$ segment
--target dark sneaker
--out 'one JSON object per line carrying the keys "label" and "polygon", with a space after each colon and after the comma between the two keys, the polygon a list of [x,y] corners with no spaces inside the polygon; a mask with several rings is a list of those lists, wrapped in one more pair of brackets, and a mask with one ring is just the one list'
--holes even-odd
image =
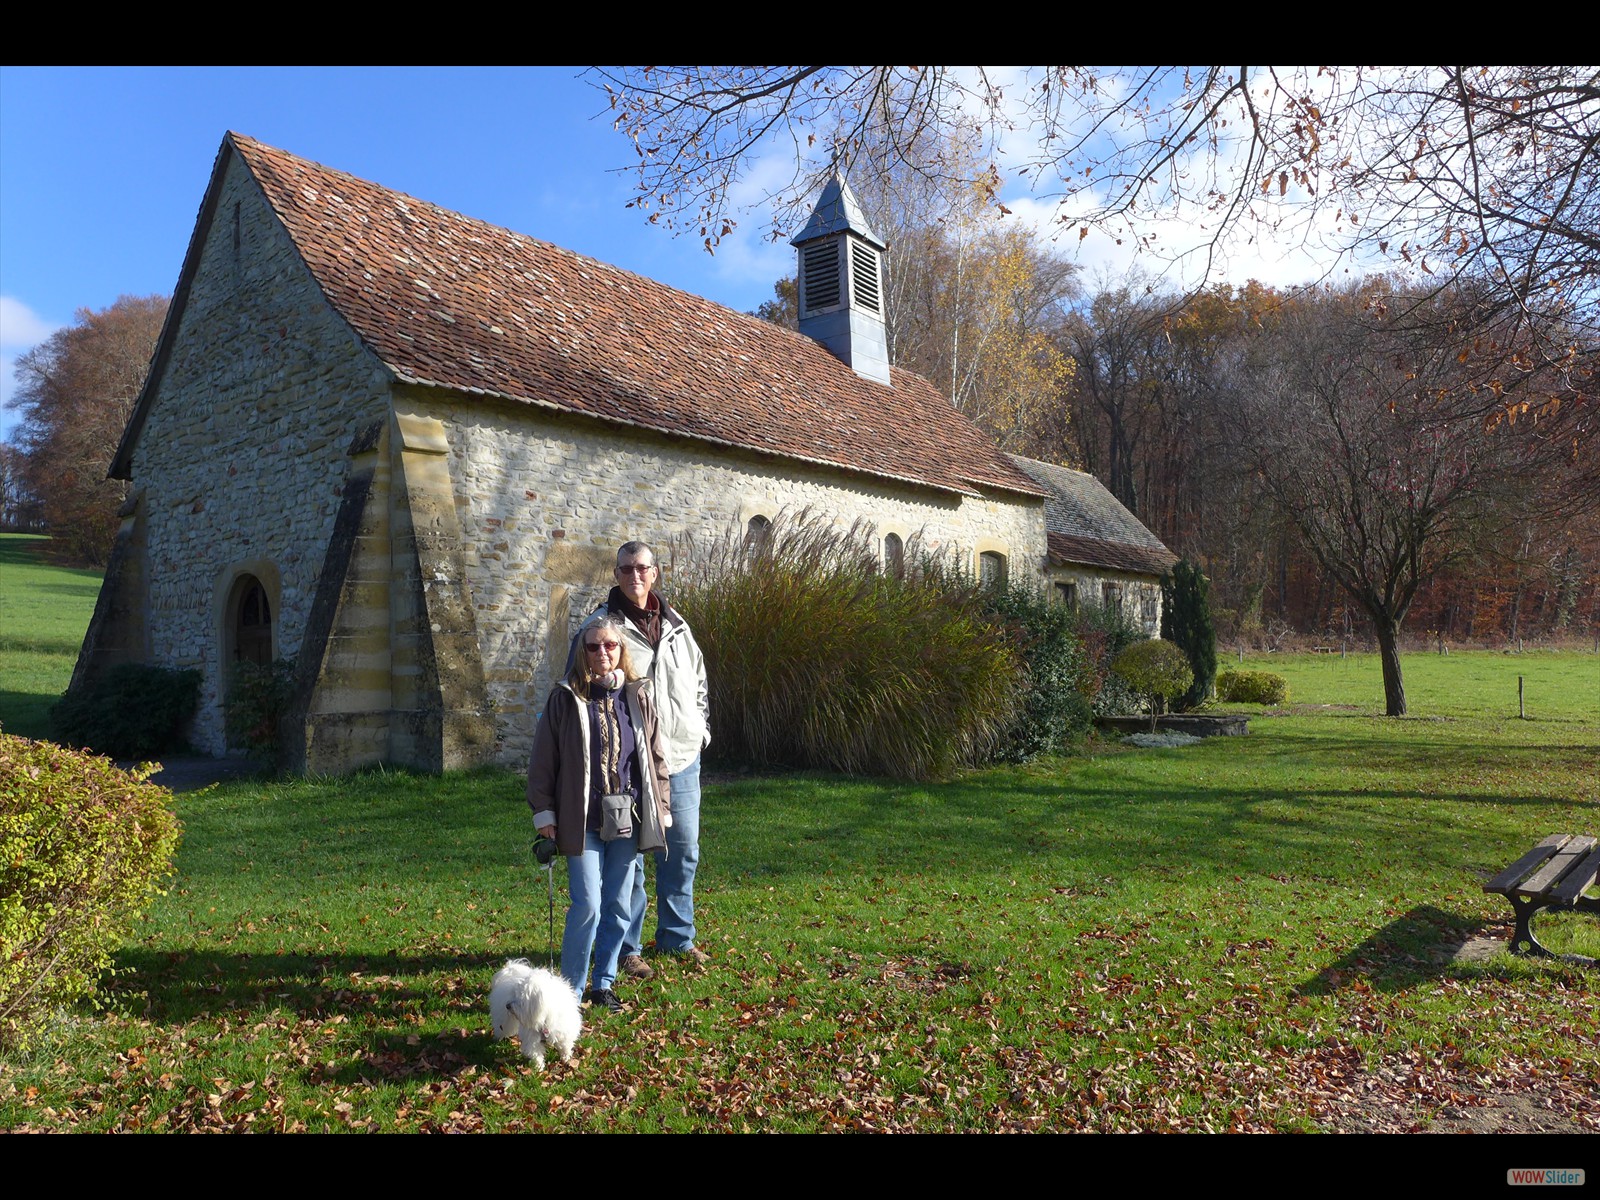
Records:
{"label": "dark sneaker", "polygon": [[652,979],[654,971],[639,954],[631,954],[623,957],[618,964],[620,973],[633,979],[642,981]]}
{"label": "dark sneaker", "polygon": [[623,1004],[612,989],[591,989],[585,992],[583,999],[585,1004],[595,1007],[603,1008],[611,1012],[620,1012],[623,1008]]}

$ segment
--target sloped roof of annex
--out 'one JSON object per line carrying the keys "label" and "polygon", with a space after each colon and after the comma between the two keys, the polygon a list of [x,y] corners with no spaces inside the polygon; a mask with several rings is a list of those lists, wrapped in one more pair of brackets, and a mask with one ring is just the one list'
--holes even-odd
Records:
{"label": "sloped roof of annex", "polygon": [[1017,455],[1006,455],[1014,465],[1050,492],[1045,508],[1049,561],[1054,565],[1083,565],[1156,575],[1169,571],[1178,558],[1092,474]]}
{"label": "sloped roof of annex", "polygon": [[127,479],[131,454],[159,378],[229,161],[234,155],[247,167],[331,306],[398,381],[490,396],[964,495],[994,490],[1035,498],[1045,491],[1013,464],[921,375],[893,368],[891,388],[860,377],[813,339],[543,241],[459,214],[229,132],[223,141],[149,377],[113,463],[112,476]]}

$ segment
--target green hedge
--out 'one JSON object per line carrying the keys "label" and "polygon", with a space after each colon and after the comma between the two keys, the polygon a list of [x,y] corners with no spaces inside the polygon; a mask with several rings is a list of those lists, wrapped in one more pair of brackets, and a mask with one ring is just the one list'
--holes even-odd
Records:
{"label": "green hedge", "polygon": [[1288,690],[1286,680],[1281,676],[1270,672],[1229,670],[1218,675],[1216,682],[1217,696],[1220,701],[1226,702],[1277,705],[1287,702]]}
{"label": "green hedge", "polygon": [[184,747],[183,727],[198,705],[201,673],[140,664],[121,664],[110,669],[94,687],[70,692],[50,710],[51,735],[57,742],[124,760],[150,759]]}
{"label": "green hedge", "polygon": [[167,789],[147,782],[148,769],[125,771],[105,759],[42,742],[0,734],[0,1047],[26,1050],[39,1036],[54,1010],[89,996],[133,922],[170,872],[180,832]]}

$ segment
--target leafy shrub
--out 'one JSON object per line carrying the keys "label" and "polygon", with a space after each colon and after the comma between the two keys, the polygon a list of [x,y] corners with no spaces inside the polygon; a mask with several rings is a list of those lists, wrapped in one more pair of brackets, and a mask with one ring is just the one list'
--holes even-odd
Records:
{"label": "leafy shrub", "polygon": [[1011,721],[991,754],[996,760],[1017,762],[1062,750],[1073,735],[1087,730],[1092,721],[1089,698],[1084,694],[1084,679],[1096,669],[1084,652],[1073,613],[1063,606],[1050,604],[1042,592],[1014,585],[987,588],[981,598],[987,615],[1001,624],[1026,671],[1016,690]]}
{"label": "leafy shrub", "polygon": [[1227,702],[1250,703],[1266,705],[1277,705],[1287,702],[1288,692],[1286,679],[1272,672],[1229,670],[1221,673],[1216,682],[1218,699]]}
{"label": "leafy shrub", "polygon": [[169,874],[180,831],[165,788],[146,782],[152,767],[123,771],[105,759],[42,742],[0,734],[0,1046],[24,1049],[39,1036],[41,1023],[58,1007],[89,996],[127,929]]}
{"label": "leafy shrub", "polygon": [[1192,683],[1184,693],[1173,698],[1174,711],[1185,711],[1203,704],[1210,696],[1217,667],[1216,636],[1209,605],[1209,582],[1199,568],[1185,559],[1180,559],[1174,566],[1171,576],[1162,576],[1162,598],[1161,637],[1175,643],[1184,654],[1192,670]]}
{"label": "leafy shrub", "polygon": [[281,747],[281,721],[289,709],[293,697],[295,665],[292,661],[280,659],[268,664],[240,662],[234,666],[225,707],[225,726],[230,744],[246,748],[253,757],[276,761]]}
{"label": "leafy shrub", "polygon": [[121,664],[111,668],[95,686],[69,693],[51,709],[51,736],[58,742],[124,760],[140,760],[152,758],[184,746],[182,728],[197,708],[201,678],[199,671],[171,669],[143,664]]}
{"label": "leafy shrub", "polygon": [[1131,689],[1145,697],[1150,707],[1152,732],[1154,732],[1165,701],[1186,691],[1193,682],[1193,673],[1182,650],[1174,644],[1163,639],[1150,639],[1128,647],[1118,654],[1113,662],[1113,672],[1125,680]]}
{"label": "leafy shrub", "polygon": [[760,764],[787,764],[915,779],[938,778],[991,752],[1011,718],[1020,664],[999,627],[985,619],[979,588],[945,589],[946,575],[912,543],[903,575],[881,571],[876,538],[860,523],[843,532],[805,510],[792,516],[780,513],[763,537],[753,539],[734,529],[710,546],[682,547],[668,596],[690,621],[707,660],[713,755]]}
{"label": "leafy shrub", "polygon": [[1105,606],[1089,603],[1080,607],[1073,616],[1082,650],[1083,662],[1079,677],[1079,692],[1090,702],[1092,717],[1127,715],[1138,710],[1139,701],[1122,678],[1112,673],[1112,663],[1118,653],[1147,637],[1118,606]]}

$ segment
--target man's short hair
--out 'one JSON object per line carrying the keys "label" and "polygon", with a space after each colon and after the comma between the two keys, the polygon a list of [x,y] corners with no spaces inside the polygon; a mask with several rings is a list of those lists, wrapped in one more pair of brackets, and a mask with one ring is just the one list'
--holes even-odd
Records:
{"label": "man's short hair", "polygon": [[652,561],[652,565],[656,563],[657,555],[651,546],[639,540],[630,540],[619,547],[617,554],[617,562],[619,566],[623,556],[627,555],[631,556],[636,560],[641,553],[648,553]]}

